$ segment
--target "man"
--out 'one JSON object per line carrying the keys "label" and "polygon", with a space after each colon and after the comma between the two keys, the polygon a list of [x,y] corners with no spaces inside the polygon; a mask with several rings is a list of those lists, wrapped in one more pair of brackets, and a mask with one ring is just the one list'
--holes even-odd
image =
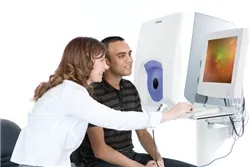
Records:
{"label": "man", "polygon": [[[133,149],[134,147],[132,141],[132,131],[119,131],[98,127],[90,124],[87,133],[87,134],[80,148],[81,155],[85,165],[88,167],[121,167],[119,166],[128,167],[140,167],[145,165],[152,160],[157,160],[158,165],[161,167],[194,167],[183,162],[162,158],[159,152],[155,150],[154,142],[150,134],[146,129],[135,130],[141,144],[148,154],[136,153]],[[142,112],[140,97],[134,85],[129,81],[121,77],[131,75],[132,71],[132,66],[133,60],[131,55],[132,51],[124,39],[118,36],[104,38],[102,41],[107,47],[107,55],[106,53],[107,63],[110,67],[104,74],[102,83],[93,84],[94,90],[93,98],[105,105],[112,108],[123,111],[130,111],[132,110]]]}

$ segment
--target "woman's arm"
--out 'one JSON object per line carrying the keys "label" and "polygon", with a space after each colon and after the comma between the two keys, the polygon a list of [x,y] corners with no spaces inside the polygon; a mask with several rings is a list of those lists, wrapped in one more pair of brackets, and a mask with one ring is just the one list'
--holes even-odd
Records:
{"label": "woman's arm", "polygon": [[152,128],[156,127],[160,123],[179,118],[183,114],[192,111],[192,104],[187,102],[179,103],[173,107],[170,111],[166,112],[135,112],[137,111],[126,112],[118,111],[108,107],[98,102],[91,97],[85,88],[79,85],[66,84],[65,89],[63,93],[63,104],[66,110],[66,112],[82,119],[89,123],[102,127],[111,129],[122,130],[134,130],[148,128]]}
{"label": "woman's arm", "polygon": [[84,120],[89,123],[102,127],[111,129],[122,130],[132,130],[148,128],[153,128],[160,124],[162,120],[162,113],[158,112],[147,113],[135,112],[124,112],[115,110],[104,105],[100,103],[95,100],[90,96],[85,88],[76,86],[66,86],[63,97],[63,102],[65,106],[68,113],[76,116]]}

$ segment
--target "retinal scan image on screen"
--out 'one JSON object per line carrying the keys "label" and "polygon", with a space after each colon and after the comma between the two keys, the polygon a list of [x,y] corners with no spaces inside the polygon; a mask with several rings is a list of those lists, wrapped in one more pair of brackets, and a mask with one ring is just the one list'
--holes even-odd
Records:
{"label": "retinal scan image on screen", "polygon": [[204,73],[203,82],[207,82],[226,83],[231,83],[232,79],[233,69],[235,58],[237,41],[237,37],[228,37],[230,38],[225,38],[209,40],[208,43],[206,58]]}

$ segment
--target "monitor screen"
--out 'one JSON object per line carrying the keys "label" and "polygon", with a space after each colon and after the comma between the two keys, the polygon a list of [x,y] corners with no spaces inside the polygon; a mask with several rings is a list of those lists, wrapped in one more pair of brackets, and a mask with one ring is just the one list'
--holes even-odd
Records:
{"label": "monitor screen", "polygon": [[230,84],[232,81],[232,79],[234,64],[236,52],[237,40],[238,36],[233,36],[235,37],[231,37],[216,39],[208,40],[208,43],[206,55],[205,65],[203,78],[203,82],[227,83]]}

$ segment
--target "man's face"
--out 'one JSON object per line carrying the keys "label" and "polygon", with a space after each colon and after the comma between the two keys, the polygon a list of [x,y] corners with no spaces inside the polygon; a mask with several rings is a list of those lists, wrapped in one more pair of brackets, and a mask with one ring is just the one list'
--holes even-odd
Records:
{"label": "man's face", "polygon": [[132,66],[133,60],[131,54],[132,52],[130,48],[126,42],[124,41],[115,41],[117,42],[110,43],[108,47],[108,50],[109,60],[107,60],[107,64],[111,67],[110,68],[109,70],[114,74],[118,76],[127,76],[131,75],[132,71]]}

